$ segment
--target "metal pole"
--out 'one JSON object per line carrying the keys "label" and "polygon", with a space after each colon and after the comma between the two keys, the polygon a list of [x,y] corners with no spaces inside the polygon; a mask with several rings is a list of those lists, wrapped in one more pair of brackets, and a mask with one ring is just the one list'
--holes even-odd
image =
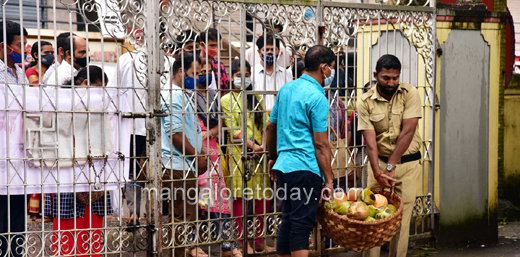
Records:
{"label": "metal pole", "polygon": [[243,150],[243,156],[241,164],[242,175],[242,194],[243,208],[242,212],[243,248],[243,252],[244,256],[247,256],[248,242],[247,233],[248,229],[247,226],[248,206],[247,197],[244,193],[247,186],[247,182],[245,174],[250,171],[246,171],[247,156],[247,110],[247,93],[245,83],[245,72],[246,67],[245,62],[245,52],[246,32],[245,30],[246,26],[242,23],[245,21],[246,17],[245,5],[241,5],[240,12],[240,35],[241,39],[240,56],[241,56],[240,60],[241,88],[242,89],[241,96],[241,117],[242,121],[241,130]]}
{"label": "metal pole", "polygon": [[[148,98],[147,107],[149,112],[160,108],[160,74],[160,63],[161,58],[160,43],[157,36],[160,32],[159,26],[159,13],[158,6],[155,1],[147,1],[146,11],[148,19],[146,26],[146,44],[147,58]],[[147,148],[149,157],[146,170],[151,180],[148,185],[158,190],[155,192],[161,192],[161,161],[160,134],[157,129],[160,127],[160,120],[153,117],[147,116],[146,120],[147,136]],[[149,194],[149,207],[147,219],[148,219],[148,234],[150,246],[147,256],[151,256],[162,257],[162,203],[158,196],[159,195]]]}

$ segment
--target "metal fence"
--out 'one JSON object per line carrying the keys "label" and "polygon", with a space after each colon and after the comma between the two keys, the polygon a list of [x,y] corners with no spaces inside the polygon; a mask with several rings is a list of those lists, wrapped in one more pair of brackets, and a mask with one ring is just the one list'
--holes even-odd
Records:
{"label": "metal fence", "polygon": [[[66,43],[60,42],[60,30],[28,30],[35,33],[20,37],[30,43],[46,40],[53,44],[55,60],[64,59],[47,83],[43,83],[46,64],[36,62],[38,82],[0,81],[0,138],[4,147],[0,148],[0,217],[4,230],[0,232],[1,256],[97,255],[104,254],[133,255],[178,255],[179,249],[196,246],[212,256],[234,247],[242,249],[245,255],[271,255],[281,221],[280,205],[272,197],[278,190],[267,174],[268,163],[263,134],[277,92],[283,84],[299,76],[298,62],[310,46],[321,44],[332,48],[337,56],[335,87],[326,90],[331,112],[329,129],[336,185],[344,189],[366,186],[367,158],[363,140],[355,128],[356,103],[366,84],[370,85],[376,61],[382,54],[395,54],[403,64],[401,80],[418,88],[424,104],[420,128],[423,141],[422,154],[423,169],[412,220],[411,239],[433,238],[434,191],[435,65],[435,8],[429,1],[387,2],[378,5],[314,1],[295,4],[273,1],[248,2],[168,0],[158,1],[58,1],[51,6],[67,11],[67,15],[24,17],[23,2],[19,6],[19,22],[22,27],[26,18],[33,24],[66,24],[75,37],[65,36]],[[273,76],[259,59],[256,39],[270,30],[281,43]],[[310,237],[312,255],[323,255],[347,250],[322,237],[318,225]],[[173,66],[183,52],[208,57],[195,69],[180,60],[181,79]],[[102,53],[98,60],[86,61],[87,66],[99,66],[107,76],[91,68],[81,70],[81,57],[95,51]],[[193,86],[181,75],[212,74],[213,79]],[[72,31],[78,23],[77,14],[83,18],[82,31]],[[56,43],[69,45],[71,52],[59,51]],[[241,62],[234,71],[231,63],[237,56]],[[44,45],[40,42],[36,55],[43,56]],[[214,40],[208,30],[215,28],[219,36]],[[246,77],[252,77],[252,88],[246,88]],[[93,11],[98,13],[94,20],[86,16]],[[247,254],[249,244],[258,252]],[[4,0],[1,14],[6,17],[6,4]],[[239,78],[243,81],[238,87],[232,83]],[[1,75],[8,77],[9,70],[4,68]],[[21,64],[24,74],[30,67]],[[4,47],[3,57],[11,51]],[[214,42],[218,50],[212,52]]]}

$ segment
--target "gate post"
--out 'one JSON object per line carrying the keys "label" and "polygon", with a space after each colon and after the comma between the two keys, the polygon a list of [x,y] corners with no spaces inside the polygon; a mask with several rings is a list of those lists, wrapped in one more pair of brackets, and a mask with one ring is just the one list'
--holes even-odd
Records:
{"label": "gate post", "polygon": [[[149,248],[147,256],[153,256],[162,257],[162,235],[162,202],[159,196],[161,193],[161,182],[162,174],[160,141],[161,143],[160,126],[160,119],[148,114],[146,118],[147,138],[147,150],[149,158],[146,171],[149,179],[148,186],[156,189],[157,194],[149,194],[148,214],[151,214],[147,216]],[[159,21],[159,6],[156,1],[146,1],[147,5],[147,19],[145,35],[147,54],[147,62],[148,66],[147,71],[148,99],[147,103],[148,113],[154,113],[154,110],[160,110],[160,75],[160,57],[160,43],[157,36],[160,34]]]}

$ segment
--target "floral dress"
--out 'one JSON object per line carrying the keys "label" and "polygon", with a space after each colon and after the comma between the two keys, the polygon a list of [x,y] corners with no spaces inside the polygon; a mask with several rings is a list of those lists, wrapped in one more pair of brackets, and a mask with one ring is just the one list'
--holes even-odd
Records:
{"label": "floral dress", "polygon": [[[253,176],[247,183],[247,190],[243,190],[242,161],[242,154],[248,150],[243,148],[243,144],[236,137],[242,134],[241,98],[241,94],[235,92],[231,92],[221,97],[221,102],[224,115],[224,123],[228,129],[229,139],[228,137],[227,157],[229,172],[232,176],[231,181],[227,185],[232,191],[233,197],[237,198],[246,197],[251,197],[257,200],[272,197],[272,190],[263,190],[270,187],[270,180],[269,175],[265,172],[264,165],[265,158],[257,159],[253,159],[250,164],[252,170]],[[255,125],[253,119],[253,113],[248,110],[247,115],[247,125],[246,123],[247,136],[242,135],[242,138],[254,139],[259,144],[263,144],[262,132],[263,128]],[[267,114],[264,114],[264,121],[268,120]]]}

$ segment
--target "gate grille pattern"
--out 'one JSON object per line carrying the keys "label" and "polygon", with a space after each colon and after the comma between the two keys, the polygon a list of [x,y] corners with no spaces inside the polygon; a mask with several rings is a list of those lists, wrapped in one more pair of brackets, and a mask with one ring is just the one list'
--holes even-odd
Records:
{"label": "gate grille pattern", "polygon": [[[386,1],[380,5],[312,1],[301,5],[262,2],[254,3],[218,1],[164,0],[159,1],[123,0],[57,0],[42,7],[46,17],[23,17],[23,2],[19,4],[21,27],[25,18],[39,27],[25,36],[29,44],[44,40],[52,42],[57,60],[60,54],[57,45],[62,28],[85,39],[87,54],[93,57],[86,64],[100,67],[107,75],[100,78],[102,87],[97,87],[88,74],[84,85],[61,81],[54,84],[0,81],[0,137],[4,146],[0,151],[0,192],[4,214],[22,210],[23,230],[14,225],[15,216],[5,217],[7,229],[0,232],[1,256],[95,255],[100,254],[148,255],[173,254],[177,248],[197,246],[211,255],[220,255],[228,247],[241,247],[247,253],[245,238],[258,242],[260,256],[270,254],[269,247],[275,246],[282,213],[275,201],[263,201],[276,194],[276,186],[269,181],[267,153],[263,147],[249,149],[247,139],[263,144],[266,121],[270,111],[269,101],[275,97],[278,89],[265,82],[254,86],[254,90],[233,90],[231,63],[238,56],[244,69],[246,56],[250,57],[252,79],[263,68],[259,63],[255,42],[260,35],[272,30],[281,42],[279,66],[292,77],[274,76],[274,84],[291,80],[299,71],[291,66],[291,60],[301,58],[309,47],[320,44],[331,47],[337,55],[337,71],[341,66],[346,76],[335,78],[337,86],[327,90],[331,111],[330,130],[335,181],[343,189],[366,186],[367,159],[364,145],[349,120],[366,83],[371,81],[377,57],[387,53],[396,55],[404,63],[401,80],[418,87],[423,103],[423,117],[420,127],[423,139],[422,156],[423,171],[412,216],[411,238],[432,237],[435,207],[433,178],[435,67],[435,13],[429,1]],[[200,131],[200,124],[210,124],[210,113],[197,108],[198,94],[184,82],[175,85],[176,72],[171,68],[182,50],[195,54],[208,52],[212,40],[208,30],[215,28],[218,32],[215,66],[210,58],[195,68],[195,73],[206,74],[202,67],[222,67],[213,71],[213,86],[206,84],[204,110],[215,109],[218,147],[214,151],[190,153],[186,145],[209,145],[212,137],[183,139],[178,159],[164,155],[166,149],[176,148],[171,138],[179,131],[188,137],[192,125]],[[310,237],[313,256],[347,250],[322,239],[318,227]],[[54,216],[54,221],[34,222],[25,213],[38,199],[42,214]],[[184,194],[183,208],[174,200],[177,188],[191,188],[196,195]],[[81,192],[93,198],[99,192],[103,192],[100,205],[93,202],[85,206],[80,203]],[[194,167],[192,172],[175,175],[174,163]],[[227,216],[209,216],[204,207],[208,204]],[[72,54],[81,47],[75,39],[68,38]],[[249,126],[248,121],[258,116],[262,117],[263,123]],[[196,169],[206,161],[208,177],[199,177],[205,172]],[[193,38],[202,41],[200,48],[190,48]],[[65,205],[72,207],[72,218],[62,211]],[[187,219],[190,201],[198,205]],[[44,22],[52,28],[52,19],[56,29],[45,30],[40,27]],[[186,123],[190,116],[199,117],[195,124]],[[100,208],[99,215],[88,215],[94,208]],[[338,176],[343,172],[352,173],[352,178]],[[37,54],[42,57],[43,46],[40,42]],[[85,26],[79,26],[77,15],[81,16]],[[261,188],[264,194],[255,194],[255,188]],[[241,80],[245,81],[246,73],[241,71]],[[165,127],[165,121],[171,121],[173,126]],[[181,70],[190,69],[182,62]],[[205,135],[214,134],[202,128]],[[52,210],[45,214],[43,206]],[[36,63],[41,72],[43,64]],[[341,137],[348,138],[341,145]],[[2,8],[3,18],[7,8]]]}

